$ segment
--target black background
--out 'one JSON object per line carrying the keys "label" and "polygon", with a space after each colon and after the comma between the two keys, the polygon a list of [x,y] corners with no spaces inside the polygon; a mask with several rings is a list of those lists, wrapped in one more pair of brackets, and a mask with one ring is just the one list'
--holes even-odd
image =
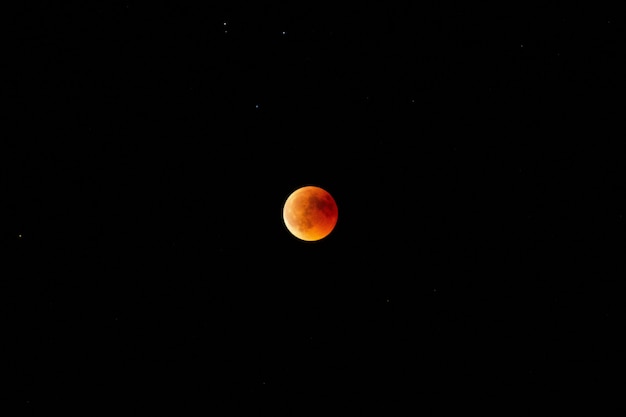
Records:
{"label": "black background", "polygon": [[[8,339],[20,391],[13,399],[23,411],[124,409],[137,413],[163,409],[254,415],[362,414],[378,407],[389,416],[392,407],[428,415],[455,410],[478,411],[503,403],[506,410],[532,413],[545,401],[556,407],[607,404],[611,389],[599,400],[594,393],[618,375],[615,366],[623,324],[624,168],[620,103],[623,99],[623,23],[611,7],[449,4],[393,5],[368,1],[352,8],[318,4],[210,5],[125,2],[32,2],[9,12],[3,76],[2,205],[7,322],[17,335]],[[320,242],[302,242],[289,235],[282,222],[282,204],[293,190],[311,183],[331,191],[339,206],[339,222],[332,234]]]}

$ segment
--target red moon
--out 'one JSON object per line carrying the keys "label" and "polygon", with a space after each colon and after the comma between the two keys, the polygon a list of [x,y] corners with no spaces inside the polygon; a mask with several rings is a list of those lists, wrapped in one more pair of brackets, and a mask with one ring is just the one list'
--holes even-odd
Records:
{"label": "red moon", "polygon": [[309,241],[316,241],[322,239],[332,232],[337,222],[338,216],[338,209],[335,201],[331,195],[324,189],[314,186],[305,186],[294,191],[287,199],[284,205],[283,212],[283,219],[288,230],[296,237],[302,240]]}

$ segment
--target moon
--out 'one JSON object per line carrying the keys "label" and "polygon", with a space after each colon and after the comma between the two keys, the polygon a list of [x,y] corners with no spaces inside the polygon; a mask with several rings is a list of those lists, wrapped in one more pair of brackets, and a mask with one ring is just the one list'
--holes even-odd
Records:
{"label": "moon", "polygon": [[322,239],[331,233],[337,223],[338,215],[338,209],[335,201],[329,192],[317,186],[305,186],[294,191],[287,199],[284,205],[283,212],[283,220],[289,232],[299,239],[306,241],[316,241]]}

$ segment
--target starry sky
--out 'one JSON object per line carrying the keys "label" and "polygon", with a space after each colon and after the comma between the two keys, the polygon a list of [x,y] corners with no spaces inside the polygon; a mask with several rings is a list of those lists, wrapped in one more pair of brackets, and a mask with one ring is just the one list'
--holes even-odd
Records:
{"label": "starry sky", "polygon": [[[541,403],[581,405],[588,397],[571,394],[617,377],[613,364],[620,350],[619,332],[623,330],[625,172],[619,102],[623,96],[623,18],[614,8],[597,5],[462,4],[365,2],[353,7],[277,2],[250,6],[241,2],[142,3],[130,0],[21,4],[11,10],[2,91],[5,104],[0,173],[4,278],[8,328],[16,333],[17,406],[28,413],[75,407],[88,415],[97,410],[191,410],[219,415],[318,415],[332,410],[354,416],[376,409],[393,416],[392,406],[424,415],[444,414],[452,409],[483,410],[506,398],[505,410],[531,412]],[[313,183],[331,192],[339,206],[339,221],[331,235],[319,242],[301,242],[288,233],[282,220],[282,205],[292,190]]]}

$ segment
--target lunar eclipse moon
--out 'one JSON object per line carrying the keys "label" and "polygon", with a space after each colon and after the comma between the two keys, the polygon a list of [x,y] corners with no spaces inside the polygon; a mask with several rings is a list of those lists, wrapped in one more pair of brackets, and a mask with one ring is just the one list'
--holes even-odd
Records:
{"label": "lunar eclipse moon", "polygon": [[319,187],[313,186],[305,186],[294,191],[287,199],[284,205],[283,212],[283,219],[288,230],[296,237],[302,240],[309,241],[316,241],[322,239],[331,233],[337,223],[338,215],[338,209],[335,201],[329,192]]}

